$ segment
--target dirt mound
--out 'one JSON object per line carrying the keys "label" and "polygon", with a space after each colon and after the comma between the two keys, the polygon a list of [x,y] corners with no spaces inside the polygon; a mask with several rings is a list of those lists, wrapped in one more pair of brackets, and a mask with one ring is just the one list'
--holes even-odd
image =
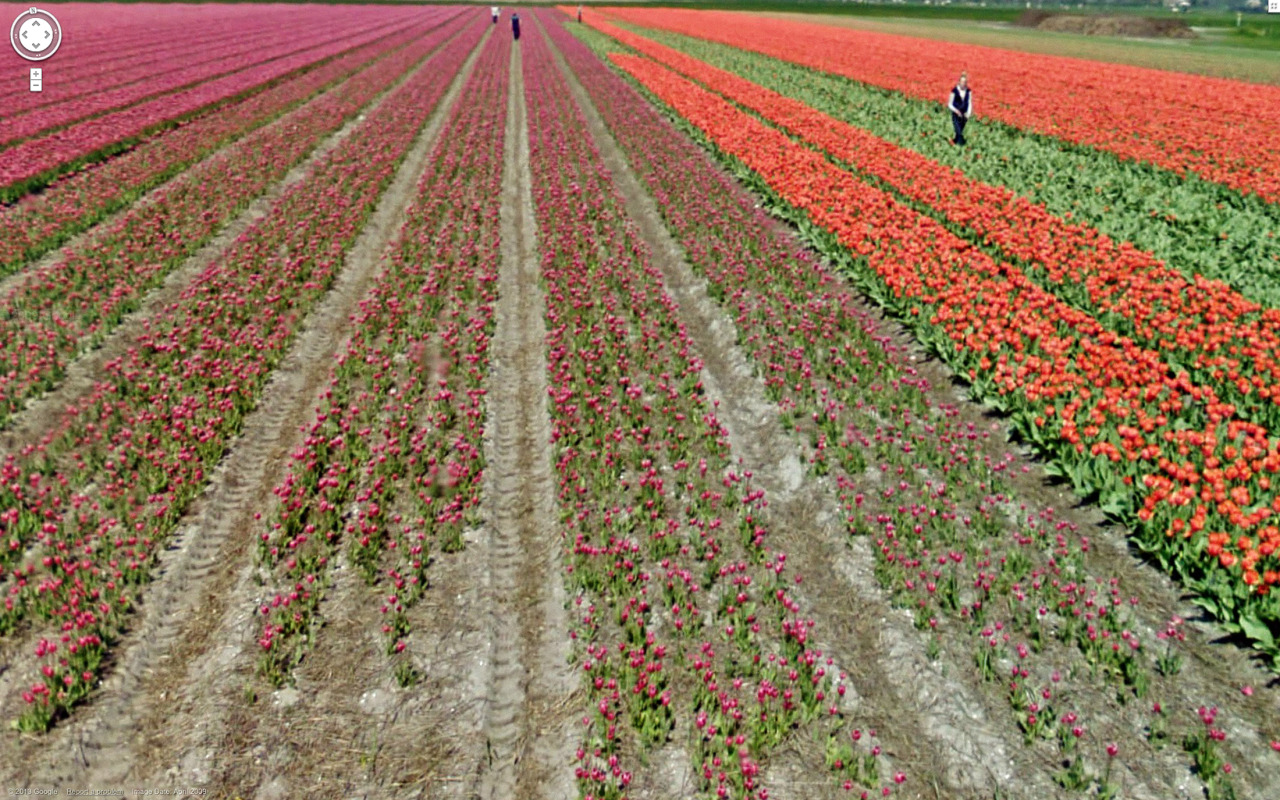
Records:
{"label": "dirt mound", "polygon": [[1106,36],[1122,36],[1152,38],[1174,38],[1185,39],[1196,38],[1197,34],[1181,19],[1147,17],[1143,16],[1111,16],[1059,14],[1038,10],[1027,10],[1015,20],[1014,25],[1046,31]]}

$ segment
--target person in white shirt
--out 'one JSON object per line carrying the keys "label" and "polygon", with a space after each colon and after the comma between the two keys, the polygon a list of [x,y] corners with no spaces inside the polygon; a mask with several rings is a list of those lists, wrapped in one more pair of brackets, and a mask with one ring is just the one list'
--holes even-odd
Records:
{"label": "person in white shirt", "polygon": [[492,20],[493,24],[497,24],[499,17],[499,7],[495,6],[491,8]]}
{"label": "person in white shirt", "polygon": [[951,113],[955,137],[951,143],[960,146],[964,146],[966,142],[963,132],[967,122],[972,116],[974,108],[972,93],[968,85],[967,72],[962,72],[957,85],[951,90],[948,107]]}

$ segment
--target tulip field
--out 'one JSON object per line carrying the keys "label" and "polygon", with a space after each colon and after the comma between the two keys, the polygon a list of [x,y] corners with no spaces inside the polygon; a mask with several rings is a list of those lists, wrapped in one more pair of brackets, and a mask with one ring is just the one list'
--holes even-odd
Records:
{"label": "tulip field", "polygon": [[[505,8],[467,6],[69,3],[55,8],[66,35],[38,93],[0,85],[0,771],[7,794],[181,794],[233,798],[966,798],[1280,798],[1280,88],[722,11],[619,7]],[[978,100],[967,147],[950,144],[944,93],[967,68]]]}

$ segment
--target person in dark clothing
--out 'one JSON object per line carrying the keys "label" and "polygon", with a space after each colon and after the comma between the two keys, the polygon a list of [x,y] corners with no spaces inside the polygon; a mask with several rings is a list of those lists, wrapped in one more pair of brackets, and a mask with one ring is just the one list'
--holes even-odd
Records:
{"label": "person in dark clothing", "polygon": [[499,7],[493,6],[491,9],[492,21],[495,26],[498,23],[499,17]]}
{"label": "person in dark clothing", "polygon": [[963,132],[968,120],[972,115],[974,106],[971,91],[968,86],[967,73],[962,73],[957,84],[951,91],[948,106],[952,116],[954,135],[953,143],[963,147],[966,143]]}
{"label": "person in dark clothing", "polygon": [[577,9],[577,21],[580,25],[582,22],[582,17],[583,9],[581,3]]}
{"label": "person in dark clothing", "polygon": [[520,37],[520,21],[518,13],[513,13],[512,18],[512,28],[514,40],[518,41]]}

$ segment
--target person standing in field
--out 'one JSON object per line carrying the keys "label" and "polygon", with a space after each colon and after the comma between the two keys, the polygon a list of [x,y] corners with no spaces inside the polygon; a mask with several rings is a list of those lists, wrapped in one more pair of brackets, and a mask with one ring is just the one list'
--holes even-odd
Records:
{"label": "person standing in field", "polygon": [[512,13],[512,28],[514,40],[518,41],[520,37],[520,21],[518,13]]}
{"label": "person standing in field", "polygon": [[497,24],[499,17],[499,7],[495,6],[491,8],[492,20],[493,24]]}
{"label": "person standing in field", "polygon": [[963,147],[966,143],[963,132],[968,120],[972,115],[974,106],[971,91],[968,86],[967,72],[962,72],[957,85],[951,90],[948,107],[951,113],[954,131],[953,143]]}
{"label": "person standing in field", "polygon": [[582,17],[583,9],[581,3],[577,9],[577,21],[580,25],[582,22]]}

